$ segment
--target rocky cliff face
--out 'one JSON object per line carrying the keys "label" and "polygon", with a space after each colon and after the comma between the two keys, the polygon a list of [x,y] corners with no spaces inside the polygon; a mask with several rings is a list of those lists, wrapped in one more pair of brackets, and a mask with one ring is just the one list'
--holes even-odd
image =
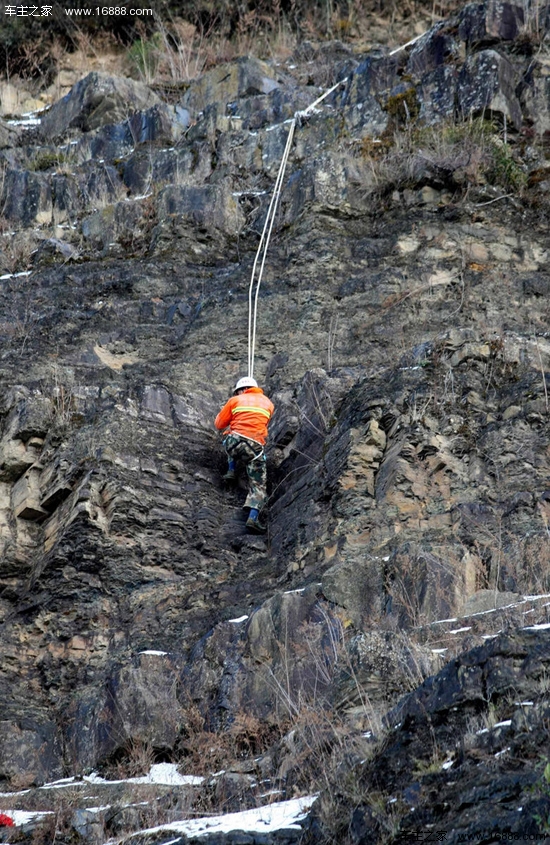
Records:
{"label": "rocky cliff face", "polygon": [[[13,790],[120,764],[131,765],[137,747],[148,749],[152,760],[198,763],[192,736],[228,735],[249,718],[233,748],[242,799],[243,760],[264,750],[264,775],[286,790],[308,788],[299,766],[312,747],[273,743],[305,709],[332,713],[332,727],[321,742],[330,747],[347,732],[361,746],[361,734],[445,661],[500,630],[547,620],[547,602],[525,598],[550,592],[549,567],[548,265],[546,12],[534,19],[519,4],[473,4],[394,55],[355,55],[341,44],[304,45],[285,66],[244,59],[205,73],[175,103],[134,82],[90,73],[32,129],[2,124],[2,232],[0,505],[2,658],[0,669],[0,783]],[[291,117],[339,79],[346,81],[298,131],[259,302],[257,375],[276,405],[269,448],[269,530],[265,540],[245,533],[241,490],[222,489],[223,455],[211,422],[246,361],[248,287],[254,256]],[[543,634],[512,634],[450,666],[481,666],[478,675],[502,660],[534,660],[548,646]],[[392,774],[406,739],[401,728],[358,778],[367,793],[384,768],[381,807],[394,790],[416,790],[423,808],[430,792]],[[455,747],[463,727],[447,702],[435,709],[445,737],[436,747],[462,766]],[[396,718],[422,742],[424,687],[400,704]],[[359,805],[353,841],[383,841],[383,823]],[[452,822],[446,806],[406,817],[406,831]],[[495,697],[478,678],[466,708],[488,709]],[[545,710],[537,705],[536,729],[543,748],[549,746]],[[438,621],[470,616],[462,637]],[[470,759],[460,777],[476,780],[479,770]],[[526,783],[537,783],[531,747],[527,767]],[[83,826],[79,836],[108,836]],[[489,131],[479,116],[498,121]]]}

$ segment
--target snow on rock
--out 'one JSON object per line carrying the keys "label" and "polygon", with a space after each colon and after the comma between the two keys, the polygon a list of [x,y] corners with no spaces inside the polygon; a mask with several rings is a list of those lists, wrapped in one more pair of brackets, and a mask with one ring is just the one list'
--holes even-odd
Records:
{"label": "snow on rock", "polygon": [[143,776],[116,781],[103,779],[95,772],[83,779],[89,783],[104,784],[120,783],[159,784],[177,786],[198,786],[203,782],[204,778],[197,776],[180,774],[177,769],[177,765],[172,763],[161,763],[152,765],[148,774]]}
{"label": "snow on rock", "polygon": [[51,811],[34,811],[12,810],[5,810],[5,814],[13,820],[14,826],[18,827],[27,824],[31,821],[41,819],[53,814]]}
{"label": "snow on rock", "polygon": [[[291,830],[300,829],[298,823],[306,817],[317,796],[313,795],[287,801],[274,803],[262,807],[236,813],[175,822],[141,831],[134,835],[154,834],[160,832],[173,832],[190,836],[197,836],[215,833],[229,833],[237,830],[252,833],[263,833],[286,829]],[[130,845],[133,835],[127,841]]]}

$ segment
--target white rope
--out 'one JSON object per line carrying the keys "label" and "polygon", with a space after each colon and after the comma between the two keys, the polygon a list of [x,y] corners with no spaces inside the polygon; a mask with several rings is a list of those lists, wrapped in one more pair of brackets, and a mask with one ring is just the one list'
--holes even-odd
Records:
{"label": "white rope", "polygon": [[[249,290],[249,318],[248,351],[248,375],[253,378],[256,336],[257,312],[259,291],[262,279],[270,239],[274,223],[283,180],[295,130],[296,122],[295,117],[291,122],[284,151],[267,214],[259,245],[254,262]],[[254,306],[252,311],[252,293],[254,286],[254,278],[258,261],[263,248],[263,253],[257,280],[254,298]]]}
{"label": "white rope", "polygon": [[[322,95],[303,111],[296,112],[290,123],[288,136],[271,198],[259,244],[252,269],[249,294],[248,333],[248,376],[253,378],[255,353],[258,298],[268,249],[276,214],[285,172],[297,123],[308,116],[316,107],[321,102],[340,86],[348,82],[346,77]],[[256,283],[254,279],[261,254],[262,258]],[[252,306],[254,286],[255,284],[254,303]]]}
{"label": "white rope", "polygon": [[[274,188],[253,266],[249,290],[248,345],[248,376],[253,378],[255,352],[258,297],[271,235],[273,227],[285,172],[289,156],[296,125],[311,114],[321,102],[339,87],[348,82],[347,76],[324,93],[304,110],[295,112],[294,116],[290,121],[289,133]],[[427,33],[422,33],[388,54],[392,56],[415,43]],[[263,250],[254,297],[254,304],[252,304],[256,270]]]}
{"label": "white rope", "polygon": [[408,47],[414,44],[419,40],[425,35],[426,35],[429,30],[424,32],[417,36],[412,39],[405,44],[390,51],[388,55],[392,56],[403,50]]}

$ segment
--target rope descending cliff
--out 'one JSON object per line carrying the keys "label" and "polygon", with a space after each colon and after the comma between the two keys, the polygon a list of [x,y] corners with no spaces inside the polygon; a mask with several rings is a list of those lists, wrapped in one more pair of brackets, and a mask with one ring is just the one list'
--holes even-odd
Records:
{"label": "rope descending cliff", "polygon": [[[303,121],[332,93],[338,88],[348,82],[350,77],[346,77],[330,88],[305,109],[296,112],[290,121],[289,132],[278,172],[253,266],[249,289],[248,320],[248,376],[253,378],[256,338],[256,328],[259,291],[262,279],[268,249],[281,192],[282,185],[296,127]],[[395,54],[418,41],[424,32],[389,53],[390,57]],[[259,274],[256,279],[256,270]]]}
{"label": "rope descending cliff", "polygon": [[[248,341],[248,376],[253,378],[256,338],[256,328],[259,291],[262,279],[268,249],[281,191],[282,185],[296,126],[308,117],[318,105],[339,87],[348,81],[347,77],[334,85],[304,110],[296,112],[291,120],[286,143],[260,240],[253,266],[249,290]],[[259,263],[259,268],[257,278],[256,273]]]}

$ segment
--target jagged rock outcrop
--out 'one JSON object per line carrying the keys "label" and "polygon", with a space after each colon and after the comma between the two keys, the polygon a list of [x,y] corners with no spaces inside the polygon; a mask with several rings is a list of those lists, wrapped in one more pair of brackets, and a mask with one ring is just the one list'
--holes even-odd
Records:
{"label": "jagged rock outcrop", "polygon": [[[288,128],[284,121],[320,95],[308,69],[243,60],[212,70],[189,87],[176,107],[142,85],[91,74],[42,118],[41,139],[64,138],[60,149],[30,135],[15,148],[3,151],[2,212],[15,231],[2,236],[0,395],[0,604],[4,659],[0,668],[0,785],[22,787],[127,761],[133,741],[146,744],[156,759],[184,759],[197,712],[212,732],[229,729],[243,713],[272,727],[296,716],[304,704],[337,713],[344,729],[361,731],[442,664],[433,628],[440,620],[489,611],[549,589],[548,250],[546,164],[536,139],[546,131],[545,55],[528,56],[529,34],[515,5],[494,3],[470,5],[394,56],[355,56],[333,45],[330,82],[343,81],[324,107],[298,128],[259,301],[257,374],[276,405],[269,450],[269,532],[265,538],[247,535],[243,518],[244,483],[228,492],[219,481],[225,460],[211,422],[246,361],[249,279]],[[403,159],[391,147],[391,134],[480,113],[505,120],[504,138],[484,134],[440,148],[426,144]],[[308,747],[294,754],[283,744],[261,765],[278,786],[304,788],[299,769]],[[492,626],[485,621],[467,626],[474,645]],[[522,130],[521,157],[509,149],[510,134]],[[547,609],[533,602],[534,621],[546,620]],[[440,629],[444,648],[451,648],[453,631]],[[370,823],[366,810],[356,823],[366,832]],[[520,625],[520,615],[509,614],[502,624]]]}
{"label": "jagged rock outcrop", "polygon": [[[406,697],[388,715],[389,733],[372,751],[371,759],[357,764],[354,798],[334,783],[335,792],[325,794],[317,806],[306,842],[332,841],[362,843],[380,842],[390,835],[395,842],[409,842],[429,831],[451,843],[465,842],[465,837],[495,840],[502,837],[546,841],[544,825],[550,806],[547,781],[542,773],[548,758],[548,703],[545,679],[549,657],[547,631],[526,630],[502,636],[456,659]],[[325,817],[319,825],[319,813]]]}
{"label": "jagged rock outcrop", "polygon": [[40,129],[45,139],[62,138],[70,128],[88,132],[106,124],[116,123],[122,118],[128,118],[131,113],[149,108],[159,104],[159,98],[145,84],[129,79],[112,77],[107,74],[94,71],[77,83],[65,97],[51,107],[41,120]]}

